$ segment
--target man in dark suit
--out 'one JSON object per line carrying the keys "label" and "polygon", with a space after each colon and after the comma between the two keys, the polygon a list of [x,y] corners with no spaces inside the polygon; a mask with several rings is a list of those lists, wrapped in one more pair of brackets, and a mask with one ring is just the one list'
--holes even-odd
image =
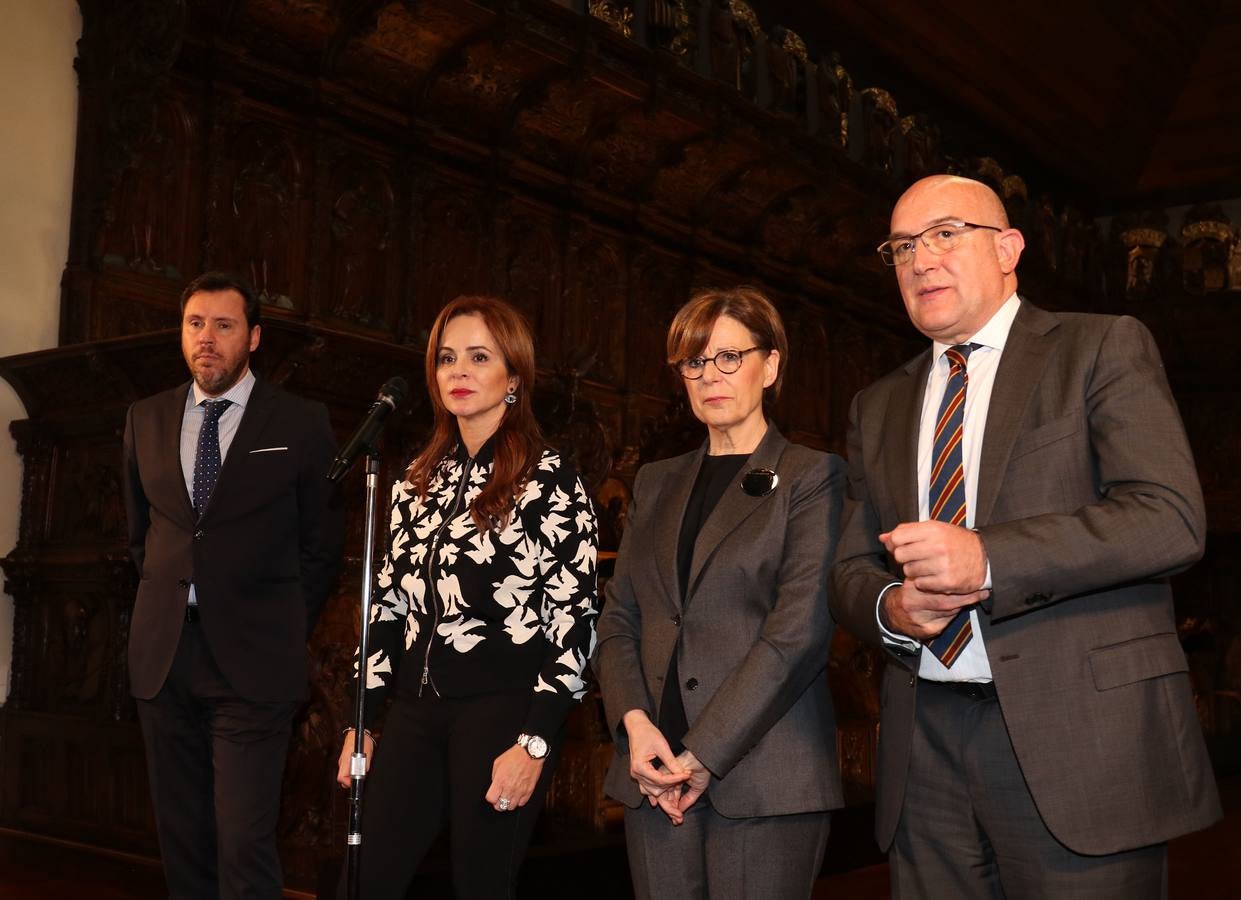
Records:
{"label": "man in dark suit", "polygon": [[875,833],[890,857],[894,897],[1160,897],[1166,890],[1166,840],[1215,821],[1221,812],[1176,632],[1168,577],[1202,555],[1206,520],[1193,461],[1154,341],[1134,318],[1048,313],[1017,296],[1016,266],[1024,244],[992,190],[968,179],[937,175],[914,184],[897,202],[881,255],[894,268],[910,319],[934,345],[857,396],[851,412],[848,491],[831,606],[839,622],[886,649]]}
{"label": "man in dark suit", "polygon": [[182,349],[193,381],[132,405],[124,433],[124,474],[130,550],[141,578],[132,618],[128,656],[132,692],[137,702],[166,877],[172,898],[279,898],[282,881],[276,843],[280,788],[292,720],[307,690],[306,641],[334,582],[342,548],[343,520],[338,499],[325,477],[336,447],[325,407],[292,396],[253,376],[248,359],[260,343],[259,304],[249,286],[228,276],[210,272],[191,283],[182,295]]}

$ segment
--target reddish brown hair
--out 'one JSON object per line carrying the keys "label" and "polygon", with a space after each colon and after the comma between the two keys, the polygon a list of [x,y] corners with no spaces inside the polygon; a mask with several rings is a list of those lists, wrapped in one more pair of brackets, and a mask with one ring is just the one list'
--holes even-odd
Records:
{"label": "reddish brown hair", "polygon": [[434,412],[434,423],[431,439],[408,468],[404,477],[426,498],[431,478],[439,462],[448,455],[460,439],[456,419],[443,404],[437,381],[438,354],[447,322],[459,315],[476,315],[482,318],[506,364],[508,373],[519,379],[515,403],[506,406],[494,438],[494,463],[491,477],[471,505],[471,516],[481,530],[506,527],[517,496],[540,459],[545,445],[533,413],[532,392],[535,376],[533,340],[524,318],[505,301],[492,296],[463,295],[449,302],[439,313],[430,332],[425,355],[425,379]]}
{"label": "reddish brown hair", "polygon": [[778,398],[788,359],[788,342],[781,317],[771,301],[758,289],[750,286],[740,286],[730,289],[706,289],[698,292],[678,311],[669,328],[666,347],[668,364],[675,366],[682,361],[700,354],[707,344],[716,321],[722,316],[728,316],[749,329],[756,346],[768,351],[779,351],[779,364],[776,379],[764,392],[772,399]]}

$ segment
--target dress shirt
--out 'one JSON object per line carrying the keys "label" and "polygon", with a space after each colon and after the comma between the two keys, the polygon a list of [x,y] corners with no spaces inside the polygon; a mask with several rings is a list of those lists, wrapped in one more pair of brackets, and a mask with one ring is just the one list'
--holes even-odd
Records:
{"label": "dress shirt", "polygon": [[[962,451],[967,507],[966,527],[973,529],[982,446],[990,398],[999,364],[1011,327],[1020,306],[1019,298],[1014,292],[985,325],[964,343],[976,344],[967,361],[968,382],[963,423]],[[919,427],[918,462],[919,521],[929,520],[929,487],[934,435],[939,407],[949,375],[950,365],[944,353],[953,345],[934,342]],[[951,668],[945,667],[933,653],[920,653],[919,676],[927,680],[944,681],[989,682],[992,675],[978,619],[978,609],[970,609],[973,635]],[[886,641],[916,653],[920,646],[916,641],[888,630],[880,621],[880,629]],[[991,586],[991,570],[988,562],[984,587]],[[880,605],[885,592],[899,582],[884,588],[879,597]]]}
{"label": "dress shirt", "polygon": [[[237,431],[255,383],[255,376],[248,367],[245,373],[228,391],[216,397],[209,397],[195,381],[187,395],[180,436],[180,456],[187,495],[193,496],[194,466],[198,440],[204,418],[203,401],[210,399],[225,399],[231,401],[230,406],[221,414],[218,425],[221,460],[222,466]],[[191,583],[188,605],[198,605],[195,589]]]}

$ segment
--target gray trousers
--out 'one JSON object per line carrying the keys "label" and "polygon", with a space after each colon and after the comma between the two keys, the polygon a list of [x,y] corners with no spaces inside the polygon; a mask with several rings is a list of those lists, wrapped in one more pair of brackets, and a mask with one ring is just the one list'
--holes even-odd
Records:
{"label": "gray trousers", "polygon": [[743,900],[794,900],[809,897],[820,870],[830,827],[830,812],[818,812],[792,815],[730,819],[713,810],[705,794],[686,812],[684,824],[674,827],[663,812],[644,803],[638,809],[625,809],[625,833],[635,895],[638,900],[693,900]]}
{"label": "gray trousers", "polygon": [[972,900],[1055,898],[1059,900],[1162,900],[1167,894],[1167,844],[1102,856],[1082,856],[1059,843],[1046,828],[1026,785],[1010,741],[998,700],[989,688],[950,687],[923,680],[918,686],[916,724],[902,815],[889,857],[893,898],[900,900],[937,900],[948,897]]}

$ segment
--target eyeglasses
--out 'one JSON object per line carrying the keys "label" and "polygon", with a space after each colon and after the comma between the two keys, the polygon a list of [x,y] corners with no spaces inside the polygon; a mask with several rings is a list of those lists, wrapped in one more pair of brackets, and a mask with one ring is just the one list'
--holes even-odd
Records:
{"label": "eyeglasses", "polygon": [[684,379],[695,380],[703,377],[707,362],[713,362],[719,373],[730,374],[737,372],[742,364],[745,354],[762,349],[758,347],[753,347],[743,350],[736,350],[728,349],[720,351],[712,357],[692,357],[673,364],[677,371]]}
{"label": "eyeglasses", "polygon": [[983,225],[962,221],[949,221],[933,225],[918,234],[893,238],[881,244],[876,248],[884,263],[889,266],[901,266],[911,261],[915,253],[915,243],[920,240],[926,249],[936,255],[942,255],[954,249],[965,234],[974,229],[983,229],[999,231],[1004,230],[994,226]]}

